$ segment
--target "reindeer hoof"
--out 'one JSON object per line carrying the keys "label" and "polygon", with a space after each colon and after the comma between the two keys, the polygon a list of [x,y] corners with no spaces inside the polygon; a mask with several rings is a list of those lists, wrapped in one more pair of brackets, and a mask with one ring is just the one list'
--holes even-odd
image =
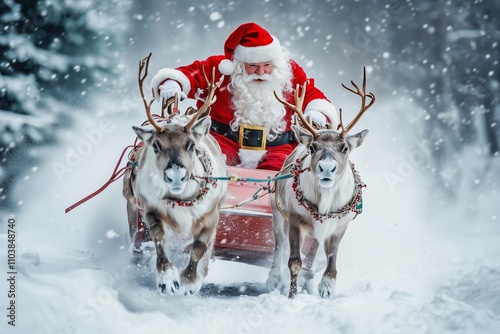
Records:
{"label": "reindeer hoof", "polygon": [[200,290],[202,286],[202,281],[199,279],[194,280],[196,281],[190,282],[185,282],[183,283],[184,291],[184,295],[188,296],[191,295],[197,295]]}
{"label": "reindeer hoof", "polygon": [[288,285],[285,283],[283,278],[280,272],[277,270],[272,269],[269,273],[268,275],[268,279],[266,281],[266,287],[268,291],[272,291],[277,290],[283,295],[286,295],[288,291]]}
{"label": "reindeer hoof", "polygon": [[313,279],[314,281],[314,273],[309,269],[304,269],[306,270],[301,270],[298,277],[298,286],[303,288],[301,289],[306,290],[308,294],[314,294]]}
{"label": "reindeer hoof", "polygon": [[[168,293],[171,294],[176,294],[176,291],[178,291],[180,286],[179,285],[179,284],[176,280],[175,282],[174,280],[173,285],[174,286],[170,285],[170,290]],[[158,286],[160,293],[167,294],[167,288],[167,284],[163,283],[159,284],[158,285]]]}
{"label": "reindeer hoof", "polygon": [[158,273],[158,288],[160,293],[170,295],[176,295],[183,294],[183,288],[180,282],[179,276],[177,271],[174,267],[173,269],[169,269],[164,272]]}
{"label": "reindeer hoof", "polygon": [[336,280],[330,278],[326,278],[324,276],[319,284],[318,289],[319,295],[323,298],[333,298],[334,296],[335,287],[336,283]]}

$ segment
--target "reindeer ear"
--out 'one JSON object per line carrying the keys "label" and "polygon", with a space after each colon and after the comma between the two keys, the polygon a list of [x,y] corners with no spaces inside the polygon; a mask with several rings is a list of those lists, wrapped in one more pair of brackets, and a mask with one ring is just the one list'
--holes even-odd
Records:
{"label": "reindeer ear", "polygon": [[201,138],[209,133],[209,132],[211,125],[211,120],[210,116],[205,116],[196,121],[196,122],[191,129],[191,131],[197,138]]}
{"label": "reindeer ear", "polygon": [[307,147],[309,146],[313,138],[313,135],[307,130],[299,126],[293,125],[292,124],[292,129],[296,139],[299,143],[304,145]]}
{"label": "reindeer ear", "polygon": [[348,135],[346,139],[349,146],[351,150],[359,146],[363,143],[364,139],[368,133],[370,131],[366,129],[354,135]]}
{"label": "reindeer ear", "polygon": [[148,143],[151,139],[156,133],[156,130],[154,129],[148,129],[141,127],[133,126],[132,128],[138,136],[143,142]]}

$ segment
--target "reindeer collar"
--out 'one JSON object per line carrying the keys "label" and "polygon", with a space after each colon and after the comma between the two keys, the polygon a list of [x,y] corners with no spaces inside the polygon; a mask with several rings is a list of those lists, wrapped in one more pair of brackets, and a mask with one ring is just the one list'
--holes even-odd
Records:
{"label": "reindeer collar", "polygon": [[321,223],[325,220],[338,217],[341,218],[350,212],[356,213],[356,216],[362,212],[362,188],[367,186],[361,181],[360,176],[353,163],[349,161],[352,172],[353,172],[355,184],[355,189],[352,202],[346,205],[338,211],[333,211],[326,214],[320,214],[316,206],[306,199],[300,186],[299,175],[304,172],[309,170],[309,168],[301,169],[301,162],[309,155],[308,153],[302,157],[296,160],[296,163],[290,166],[290,173],[294,180],[292,186],[299,204],[305,208],[309,212],[313,218]]}
{"label": "reindeer collar", "polygon": [[165,202],[165,204],[170,206],[173,208],[176,206],[182,206],[189,207],[193,206],[202,200],[206,195],[210,189],[217,187],[217,179],[212,178],[213,170],[212,164],[206,150],[202,148],[203,149],[197,150],[198,157],[202,163],[205,173],[204,177],[194,177],[201,179],[200,185],[200,189],[197,195],[193,197],[186,199],[170,199],[166,197],[162,198]]}

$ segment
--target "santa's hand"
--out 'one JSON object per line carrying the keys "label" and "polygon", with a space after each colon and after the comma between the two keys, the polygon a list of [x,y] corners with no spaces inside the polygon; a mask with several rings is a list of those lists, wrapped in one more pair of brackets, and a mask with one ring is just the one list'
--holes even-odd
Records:
{"label": "santa's hand", "polygon": [[160,87],[160,97],[161,99],[165,98],[168,99],[176,94],[177,94],[181,101],[188,97],[187,96],[183,91],[182,93],[181,87],[177,81],[173,80],[166,80]]}
{"label": "santa's hand", "polygon": [[304,117],[307,119],[309,119],[316,124],[321,127],[325,127],[327,119],[325,115],[322,113],[318,111],[314,110],[309,110],[305,112]]}

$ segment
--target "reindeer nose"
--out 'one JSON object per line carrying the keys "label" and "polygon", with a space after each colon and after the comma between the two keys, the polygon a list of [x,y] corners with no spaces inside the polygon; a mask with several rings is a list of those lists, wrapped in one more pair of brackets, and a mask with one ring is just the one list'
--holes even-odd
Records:
{"label": "reindeer nose", "polygon": [[[322,163],[318,165],[318,169],[320,173],[326,172],[333,173],[334,173],[337,168],[337,164],[336,163],[331,166],[330,164],[326,163]],[[325,168],[329,168],[329,170],[325,170]]]}
{"label": "reindeer nose", "polygon": [[175,180],[185,181],[187,174],[187,170],[183,167],[177,165],[173,165],[172,167],[166,169],[164,173],[165,175],[165,180],[168,182],[172,182]]}
{"label": "reindeer nose", "polygon": [[316,169],[316,175],[318,179],[320,186],[326,188],[331,187],[334,183],[335,178],[337,173],[336,172],[338,168],[338,163],[334,160],[327,160],[318,162]]}
{"label": "reindeer nose", "polygon": [[318,164],[318,170],[317,168],[318,173],[324,174],[327,175],[331,174],[335,172],[338,166],[337,162],[334,160],[330,160],[328,161],[320,161]]}
{"label": "reindeer nose", "polygon": [[186,168],[177,165],[173,165],[169,168],[165,169],[164,174],[164,178],[169,187],[171,192],[175,194],[182,192],[188,179],[188,174]]}

